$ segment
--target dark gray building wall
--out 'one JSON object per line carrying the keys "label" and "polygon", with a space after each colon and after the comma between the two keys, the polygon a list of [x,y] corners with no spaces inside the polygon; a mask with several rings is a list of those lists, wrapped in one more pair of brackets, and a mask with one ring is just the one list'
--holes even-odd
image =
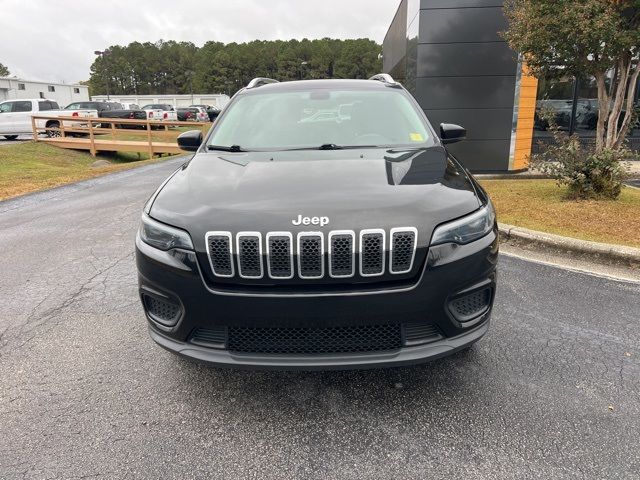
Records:
{"label": "dark gray building wall", "polygon": [[[414,95],[435,127],[444,122],[457,123],[468,129],[467,141],[452,145],[450,149],[463,164],[474,171],[508,171],[512,131],[517,67],[517,57],[498,34],[507,27],[502,10],[502,0],[403,0],[384,43],[384,70],[404,83]],[[404,50],[400,32],[403,22],[405,26]]]}

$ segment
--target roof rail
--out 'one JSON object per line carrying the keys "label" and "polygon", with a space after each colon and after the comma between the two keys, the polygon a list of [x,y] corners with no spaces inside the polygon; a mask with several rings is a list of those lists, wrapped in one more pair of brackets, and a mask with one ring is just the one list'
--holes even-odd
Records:
{"label": "roof rail", "polygon": [[257,78],[252,79],[246,87],[248,89],[259,87],[268,84],[275,83],[279,83],[279,81],[273,79],[261,77],[257,77]]}
{"label": "roof rail", "polygon": [[368,79],[382,82],[383,83],[387,84],[390,86],[396,86],[400,84],[394,80],[392,76],[386,73],[381,73],[373,76]]}

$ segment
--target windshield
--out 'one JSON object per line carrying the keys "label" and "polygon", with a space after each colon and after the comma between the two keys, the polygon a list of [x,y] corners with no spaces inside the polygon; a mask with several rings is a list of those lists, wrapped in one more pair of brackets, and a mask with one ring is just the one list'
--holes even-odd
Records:
{"label": "windshield", "polygon": [[209,138],[209,145],[226,147],[237,146],[244,150],[276,150],[314,148],[329,146],[344,148],[364,146],[382,146],[389,147],[422,145],[432,140],[425,122],[404,91],[390,88],[382,90],[341,90],[315,89],[306,91],[253,93],[237,97]]}

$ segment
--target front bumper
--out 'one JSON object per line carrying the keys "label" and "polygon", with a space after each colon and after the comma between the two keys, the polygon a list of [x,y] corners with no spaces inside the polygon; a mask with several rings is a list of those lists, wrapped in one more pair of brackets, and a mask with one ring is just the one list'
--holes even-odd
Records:
{"label": "front bumper", "polygon": [[174,353],[193,360],[213,364],[224,367],[256,369],[299,370],[365,369],[370,368],[396,367],[417,364],[447,356],[462,350],[479,340],[489,329],[488,313],[487,320],[480,325],[460,335],[419,346],[406,347],[394,352],[369,353],[365,354],[319,355],[312,356],[294,355],[264,355],[234,354],[229,351],[207,348],[189,343],[176,341],[160,333],[150,326],[149,330],[151,338],[160,346]]}
{"label": "front bumper", "polygon": [[[481,239],[464,246],[442,245],[430,248],[426,263],[417,283],[406,288],[384,289],[375,292],[354,290],[322,294],[299,294],[269,295],[233,293],[212,291],[204,282],[195,255],[187,252],[169,253],[158,250],[136,239],[136,254],[141,295],[151,294],[173,300],[180,305],[179,319],[168,326],[151,317],[145,307],[152,339],[164,348],[186,357],[223,366],[257,368],[300,369],[372,368],[414,364],[452,354],[477,341],[487,332],[495,290],[498,247],[497,230]],[[361,325],[404,324],[408,323],[435,326],[441,335],[429,343],[414,346],[406,344],[394,351],[358,353],[323,354],[272,354],[232,352],[223,348],[211,348],[191,343],[190,339],[195,329],[221,327],[270,327],[295,328]],[[476,317],[459,322],[448,307],[452,299],[481,288],[490,289],[489,307]]]}

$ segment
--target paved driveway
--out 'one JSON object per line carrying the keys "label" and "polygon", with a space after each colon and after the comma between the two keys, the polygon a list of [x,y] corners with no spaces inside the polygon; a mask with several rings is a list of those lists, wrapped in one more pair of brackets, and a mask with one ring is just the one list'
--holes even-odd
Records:
{"label": "paved driveway", "polygon": [[3,146],[12,145],[23,142],[32,140],[33,138],[32,136],[24,135],[19,136],[17,139],[13,140],[8,140],[2,136],[0,134],[0,147]]}
{"label": "paved driveway", "polygon": [[0,469],[1,479],[151,478],[174,479],[294,478],[333,479],[539,478],[550,479],[640,478],[640,287],[502,256],[499,287],[491,332],[469,352],[419,367],[375,371],[295,373],[216,370],[179,359],[150,342],[137,296],[133,241],[143,201],[179,163],[174,160],[3,203],[0,207]]}

